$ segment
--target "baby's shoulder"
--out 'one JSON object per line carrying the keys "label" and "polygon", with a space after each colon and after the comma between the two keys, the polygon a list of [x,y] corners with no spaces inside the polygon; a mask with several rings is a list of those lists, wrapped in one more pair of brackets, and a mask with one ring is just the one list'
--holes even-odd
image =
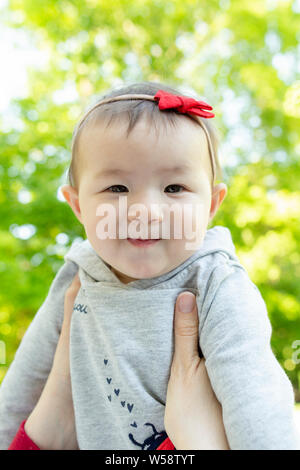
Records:
{"label": "baby's shoulder", "polygon": [[222,318],[230,319],[230,324],[242,329],[244,324],[258,331],[258,330],[270,332],[270,323],[268,318],[267,307],[265,302],[259,289],[251,279],[245,267],[239,262],[228,257],[224,262],[218,263],[212,268],[210,276],[204,290],[201,305],[201,312],[202,322],[209,318],[212,325],[220,324]]}
{"label": "baby's shoulder", "polygon": [[204,256],[197,259],[193,267],[193,275],[196,281],[198,288],[204,289],[202,288],[217,290],[218,286],[229,276],[235,273],[235,279],[242,281],[246,277],[250,279],[244,266],[239,261],[237,257],[231,257],[224,251],[217,251],[215,252],[209,253]]}
{"label": "baby's shoulder", "polygon": [[53,290],[65,290],[71,283],[75,275],[78,271],[79,268],[77,264],[72,261],[68,260],[66,260],[59,269],[56,274],[53,280],[50,288],[49,293]]}
{"label": "baby's shoulder", "polygon": [[208,255],[203,259],[199,259],[195,267],[195,287],[199,293],[199,300],[203,309],[206,310],[212,303],[218,299],[221,303],[230,305],[235,299],[237,302],[241,295],[247,298],[261,296],[260,291],[251,279],[247,271],[237,258],[233,258],[224,252],[219,251]]}

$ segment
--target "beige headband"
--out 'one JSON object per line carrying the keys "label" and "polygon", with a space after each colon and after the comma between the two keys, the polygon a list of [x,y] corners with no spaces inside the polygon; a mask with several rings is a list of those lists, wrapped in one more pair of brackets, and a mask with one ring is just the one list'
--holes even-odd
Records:
{"label": "beige headband", "polygon": [[[77,129],[79,129],[84,121],[91,112],[98,107],[103,104],[121,100],[136,100],[134,99],[153,101],[157,103],[153,96],[145,94],[124,94],[126,95],[121,95],[105,99],[95,104],[92,108],[88,110],[79,123]],[[198,123],[200,124],[204,131],[206,135],[208,142],[211,164],[212,164],[213,178],[213,182],[215,181],[215,177],[216,173],[214,153],[209,133],[203,123],[198,116],[190,113],[186,113],[191,117]]]}

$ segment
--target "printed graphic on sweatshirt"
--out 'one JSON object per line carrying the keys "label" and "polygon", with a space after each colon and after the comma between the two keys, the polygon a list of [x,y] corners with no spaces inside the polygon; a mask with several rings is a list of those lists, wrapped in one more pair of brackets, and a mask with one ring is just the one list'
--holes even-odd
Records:
{"label": "printed graphic on sweatshirt", "polygon": [[[143,424],[146,426],[151,427],[151,433],[143,442],[139,442],[134,436],[134,431],[129,432],[128,437],[131,442],[142,450],[155,450],[168,436],[165,431],[157,431],[153,423],[148,422]],[[120,406],[127,409],[128,413],[132,413],[134,407],[134,403],[130,403],[125,400],[121,400],[120,389],[115,386],[112,381],[112,377],[106,377],[106,381],[109,386],[110,384],[112,390],[108,396],[107,394],[107,398],[111,403],[113,398],[118,397]],[[84,314],[88,314],[88,306],[83,304],[77,303],[79,304],[74,304],[73,310],[78,311]],[[138,425],[134,419],[130,426],[138,431]],[[104,367],[106,367],[108,363],[108,359],[103,359]]]}
{"label": "printed graphic on sweatshirt", "polygon": [[73,311],[75,310],[76,311],[80,311],[81,313],[85,313],[85,314],[89,313],[87,311],[87,305],[79,304],[80,303],[76,304],[75,302],[74,306]]}
{"label": "printed graphic on sweatshirt", "polygon": [[[154,450],[168,437],[165,431],[158,432],[155,427],[152,423],[146,422],[148,423],[144,423],[144,426],[149,426],[152,428],[151,433],[143,442],[139,442],[133,435],[133,431],[128,434],[128,437],[133,444],[137,446],[142,450]],[[107,384],[111,385],[113,392],[106,396],[111,403],[112,401],[112,396],[121,398],[120,393],[120,388],[116,388],[112,381],[112,377],[106,377]],[[128,412],[131,414],[135,403],[130,403],[120,399],[120,404],[123,408],[127,407]],[[135,420],[129,425],[133,428],[138,428],[138,425]],[[108,359],[104,359],[104,367],[106,367],[108,363]]]}

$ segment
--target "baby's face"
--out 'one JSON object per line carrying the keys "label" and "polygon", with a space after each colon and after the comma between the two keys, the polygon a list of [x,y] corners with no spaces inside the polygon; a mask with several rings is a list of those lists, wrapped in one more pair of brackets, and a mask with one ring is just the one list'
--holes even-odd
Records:
{"label": "baby's face", "polygon": [[[226,185],[222,184],[223,192],[213,201],[211,197],[211,170],[208,146],[205,134],[200,126],[183,119],[177,127],[160,128],[158,136],[147,120],[141,118],[127,138],[126,133],[126,124],[121,121],[112,124],[108,129],[100,123],[89,125],[80,135],[77,173],[79,177],[78,204],[78,211],[69,203],[85,228],[87,237],[95,250],[122,282],[127,283],[135,280],[159,276],[173,269],[190,257],[201,245],[209,222],[212,218],[226,194]],[[128,238],[161,239],[152,244],[140,246],[131,243]],[[109,238],[99,237],[102,228],[107,233]],[[136,211],[133,204],[140,204],[143,212]],[[176,217],[169,208],[176,205]],[[104,229],[104,220],[108,221],[109,213],[110,218]],[[113,210],[106,213],[108,207]],[[122,229],[123,238],[119,238]]]}

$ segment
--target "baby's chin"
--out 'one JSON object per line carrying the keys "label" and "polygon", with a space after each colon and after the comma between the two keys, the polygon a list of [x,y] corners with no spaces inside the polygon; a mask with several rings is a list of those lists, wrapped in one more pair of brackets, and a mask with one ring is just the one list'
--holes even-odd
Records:
{"label": "baby's chin", "polygon": [[162,270],[154,269],[150,269],[146,266],[141,266],[137,269],[128,270],[128,268],[122,272],[120,267],[119,269],[112,266],[110,266],[111,271],[118,277],[120,281],[126,284],[137,280],[154,278],[164,274],[173,269],[168,267]]}
{"label": "baby's chin", "polygon": [[128,243],[128,241],[122,241],[122,245],[118,239],[117,244],[109,242],[101,243],[91,243],[98,254],[111,270],[118,278],[122,282],[127,283],[143,279],[149,279],[158,277],[167,273],[174,269],[194,253],[183,249],[184,245],[183,240],[178,244],[176,239],[172,250],[157,249],[160,247],[155,246],[145,250],[134,247],[123,246],[123,243]]}

